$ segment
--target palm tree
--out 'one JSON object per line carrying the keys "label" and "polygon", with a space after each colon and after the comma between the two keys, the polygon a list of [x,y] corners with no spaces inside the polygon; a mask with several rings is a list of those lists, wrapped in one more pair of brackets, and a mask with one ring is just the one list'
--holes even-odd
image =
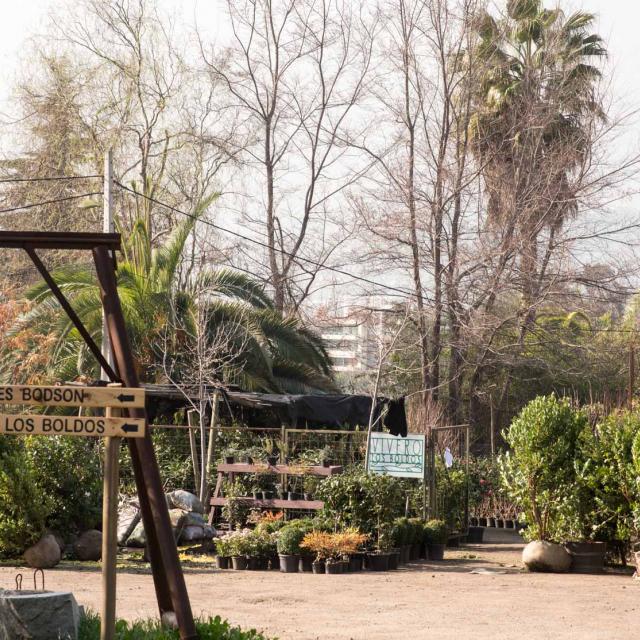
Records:
{"label": "palm tree", "polygon": [[524,304],[527,308],[533,304],[544,258],[539,258],[538,242],[544,230],[553,236],[577,207],[573,173],[582,165],[587,163],[591,148],[593,123],[604,117],[594,89],[601,72],[592,62],[607,54],[599,35],[590,33],[594,20],[593,14],[578,12],[567,17],[560,9],[545,10],[539,0],[508,0],[506,17],[496,20],[485,11],[476,21],[477,41],[474,53],[478,68],[474,70],[473,105],[474,115],[471,122],[471,135],[474,151],[480,162],[487,191],[489,220],[510,232],[520,255]]}
{"label": "palm tree", "polygon": [[[321,339],[294,317],[282,317],[260,284],[244,274],[227,269],[202,269],[195,275],[180,267],[184,262],[186,243],[199,217],[209,203],[205,202],[198,207],[194,215],[180,223],[162,246],[153,248],[144,219],[139,219],[123,243],[123,258],[118,266],[118,290],[129,334],[143,381],[154,382],[162,378],[162,362],[170,358],[173,372],[185,372],[190,365],[184,356],[200,322],[205,333],[226,335],[224,346],[230,353],[216,355],[222,360],[236,364],[225,368],[226,382],[238,384],[248,390],[276,392],[303,392],[334,389],[330,361]],[[33,305],[18,321],[13,329],[13,334],[26,330],[50,337],[50,364],[47,374],[56,380],[72,380],[79,377],[96,378],[99,372],[97,364],[79,335],[45,284],[37,284],[26,293]],[[92,268],[65,266],[52,274],[97,343],[101,340],[102,310],[98,288]],[[24,356],[13,352],[4,356],[3,376],[13,369],[6,364]],[[42,348],[27,340],[27,349]]]}

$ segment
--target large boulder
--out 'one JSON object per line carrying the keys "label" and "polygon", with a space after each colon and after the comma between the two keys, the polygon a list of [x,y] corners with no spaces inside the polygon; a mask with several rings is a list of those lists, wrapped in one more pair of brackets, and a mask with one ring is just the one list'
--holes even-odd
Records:
{"label": "large boulder", "polygon": [[47,569],[55,566],[61,561],[61,551],[57,539],[51,534],[45,534],[41,540],[29,548],[24,553],[24,557],[25,561],[29,567],[41,569]]}
{"label": "large boulder", "polygon": [[146,543],[146,536],[143,524],[140,521],[131,534],[127,541],[127,546],[134,547],[145,547]]}
{"label": "large boulder", "polygon": [[180,542],[188,542],[200,540],[204,539],[204,527],[200,526],[187,526],[182,529],[180,536]]}
{"label": "large boulder", "polygon": [[76,557],[82,561],[95,561],[100,560],[102,549],[102,533],[97,530],[89,530],[82,533],[79,537],[74,546],[74,552]]}
{"label": "large boulder", "polygon": [[193,511],[204,515],[205,510],[203,505],[199,498],[193,494],[183,490],[176,490],[167,494],[167,500],[170,506],[170,508],[181,509],[187,512],[191,512]]}
{"label": "large boulder", "polygon": [[185,514],[183,519],[181,523],[183,527],[184,526],[198,526],[203,527],[207,524],[202,514],[195,512],[190,512]]}
{"label": "large boulder", "polygon": [[80,618],[80,610],[72,593],[61,592],[9,591],[0,590],[0,640],[50,640],[54,639],[67,640],[76,640]]}
{"label": "large boulder", "polygon": [[121,505],[118,511],[118,519],[117,532],[118,544],[124,545],[129,537],[137,526],[141,519],[141,513],[139,507],[134,503],[126,503]]}
{"label": "large boulder", "polygon": [[522,560],[524,564],[529,571],[545,572],[566,572],[570,569],[571,563],[571,556],[562,545],[544,541],[532,541],[523,549]]}

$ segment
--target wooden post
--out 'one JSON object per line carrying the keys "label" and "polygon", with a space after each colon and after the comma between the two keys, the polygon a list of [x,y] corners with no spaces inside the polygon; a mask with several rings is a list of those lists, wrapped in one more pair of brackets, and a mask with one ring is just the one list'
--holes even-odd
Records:
{"label": "wooden post", "polygon": [[491,457],[495,457],[495,414],[492,393],[489,397],[490,401],[490,435]]}
{"label": "wooden post", "polygon": [[204,504],[208,506],[211,495],[211,469],[215,448],[215,442],[217,438],[217,427],[219,407],[219,392],[215,390],[212,400],[212,408],[207,451],[206,466],[205,495],[205,499]]}
{"label": "wooden post", "polygon": [[189,429],[188,430],[193,470],[194,474],[194,482],[196,489],[195,493],[199,493],[200,481],[200,467],[197,452],[197,447],[196,443],[195,430],[192,417],[196,411],[190,409],[187,413]]}
{"label": "wooden post", "polygon": [[[105,441],[105,450],[103,492],[102,560],[102,604],[100,640],[115,640],[116,604],[116,582],[118,499],[120,437],[107,437]],[[106,416],[110,417],[119,411],[106,408]]]}
{"label": "wooden post", "polygon": [[629,379],[628,402],[628,406],[629,410],[633,410],[633,401],[635,382],[635,349],[633,344],[631,344],[629,350]]}

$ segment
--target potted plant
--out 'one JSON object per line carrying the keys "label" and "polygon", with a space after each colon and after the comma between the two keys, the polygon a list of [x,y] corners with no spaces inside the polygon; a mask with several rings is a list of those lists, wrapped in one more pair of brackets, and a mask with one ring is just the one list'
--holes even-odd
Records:
{"label": "potted plant", "polygon": [[590,429],[586,414],[573,409],[569,402],[551,395],[533,399],[519,414],[503,434],[510,451],[500,456],[499,463],[502,481],[509,497],[523,512],[527,527],[522,533],[529,543],[523,552],[523,561],[530,570],[567,571],[571,565],[571,557],[560,543],[566,539],[571,519],[580,520],[576,514],[584,495],[577,475],[584,462],[581,443],[588,436]]}
{"label": "potted plant", "polygon": [[377,532],[377,541],[374,550],[366,554],[367,568],[373,571],[386,571],[389,567],[389,563],[390,551],[392,547],[391,528],[389,525],[379,525]]}
{"label": "potted plant", "polygon": [[300,545],[301,548],[306,550],[313,554],[312,571],[315,574],[323,574],[326,570],[326,562],[333,548],[332,534],[321,531],[312,531],[306,533]]}
{"label": "potted plant", "polygon": [[232,553],[232,546],[229,539],[229,533],[217,538],[214,543],[216,551],[216,565],[218,569],[229,569]]}
{"label": "potted plant", "polygon": [[300,545],[305,535],[305,530],[292,524],[288,524],[282,528],[279,532],[277,540],[277,548],[280,565],[280,571],[287,573],[298,572],[300,556]]}
{"label": "potted plant", "polygon": [[435,519],[427,522],[424,526],[424,539],[427,546],[429,559],[437,561],[443,560],[448,536],[446,525],[444,521]]}
{"label": "potted plant", "polygon": [[231,556],[232,566],[233,570],[243,570],[247,569],[247,552],[250,548],[250,544],[247,543],[247,536],[252,532],[246,528],[245,530],[238,530],[228,534],[229,552]]}

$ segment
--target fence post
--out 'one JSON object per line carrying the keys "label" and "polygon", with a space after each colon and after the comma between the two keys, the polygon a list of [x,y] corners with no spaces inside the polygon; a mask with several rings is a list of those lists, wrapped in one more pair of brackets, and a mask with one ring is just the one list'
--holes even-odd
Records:
{"label": "fence post", "polygon": [[205,486],[205,504],[208,504],[211,496],[211,469],[213,458],[215,451],[215,442],[217,438],[218,431],[217,427],[219,406],[219,392],[215,390],[212,400],[212,408],[209,435],[206,463],[206,467],[205,471],[206,475]]}

